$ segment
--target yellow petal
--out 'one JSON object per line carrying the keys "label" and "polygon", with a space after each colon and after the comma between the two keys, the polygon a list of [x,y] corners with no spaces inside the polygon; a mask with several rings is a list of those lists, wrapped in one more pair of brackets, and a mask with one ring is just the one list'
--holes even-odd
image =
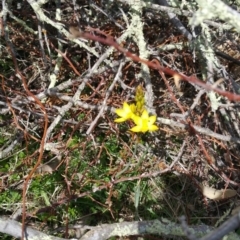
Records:
{"label": "yellow petal", "polygon": [[157,131],[159,129],[156,125],[153,125],[149,126],[149,131]]}
{"label": "yellow petal", "polygon": [[132,115],[131,119],[133,120],[136,125],[140,125],[142,120],[141,119],[140,117],[136,115]]}
{"label": "yellow petal", "polygon": [[149,130],[148,126],[144,125],[141,127],[141,132],[145,133],[145,132],[149,131]]}
{"label": "yellow petal", "polygon": [[136,105],[135,104],[131,104],[130,107],[131,112],[134,113],[135,113],[136,107]]}
{"label": "yellow petal", "polygon": [[115,112],[118,116],[122,116],[121,117],[125,115],[125,111],[122,109],[116,109]]}
{"label": "yellow petal", "polygon": [[149,114],[148,114],[147,110],[144,110],[141,117],[143,119],[148,119],[149,118]]}
{"label": "yellow petal", "polygon": [[141,127],[140,126],[136,126],[132,128],[131,127],[130,131],[135,132],[141,132]]}
{"label": "yellow petal", "polygon": [[130,104],[129,106],[127,102],[124,102],[123,105],[123,109],[128,112],[131,112],[131,109]]}
{"label": "yellow petal", "polygon": [[155,123],[156,121],[156,116],[152,116],[148,118],[149,125],[150,123],[151,125]]}
{"label": "yellow petal", "polygon": [[126,119],[124,118],[118,118],[114,120],[114,122],[119,123],[126,121]]}

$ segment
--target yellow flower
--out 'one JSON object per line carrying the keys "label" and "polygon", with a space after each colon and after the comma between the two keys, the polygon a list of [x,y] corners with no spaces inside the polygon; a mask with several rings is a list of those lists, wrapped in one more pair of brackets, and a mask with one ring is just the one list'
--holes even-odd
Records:
{"label": "yellow flower", "polygon": [[140,115],[139,116],[143,113],[144,109],[145,102],[144,93],[143,87],[140,85],[138,86],[137,86],[135,95],[136,107],[136,115]]}
{"label": "yellow flower", "polygon": [[134,104],[128,105],[125,101],[123,104],[123,108],[119,109],[117,109],[116,108],[115,113],[119,116],[121,117],[116,119],[113,121],[119,123],[122,122],[123,122],[129,119],[132,119],[135,115],[135,110],[136,106]]}
{"label": "yellow flower", "polygon": [[136,126],[130,129],[131,131],[136,132],[142,132],[144,133],[148,131],[154,131],[158,130],[158,127],[155,125],[154,124],[156,121],[156,116],[151,116],[149,117],[147,110],[144,110],[141,116],[141,117],[134,115],[132,118]]}

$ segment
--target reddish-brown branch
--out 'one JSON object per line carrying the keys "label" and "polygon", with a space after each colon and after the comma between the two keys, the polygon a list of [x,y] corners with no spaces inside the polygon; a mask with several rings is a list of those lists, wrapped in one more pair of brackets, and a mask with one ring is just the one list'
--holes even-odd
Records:
{"label": "reddish-brown branch", "polygon": [[155,60],[150,62],[150,61],[141,58],[136,55],[133,54],[124,48],[119,45],[114,39],[110,37],[104,38],[85,32],[79,32],[79,34],[75,37],[83,38],[99,42],[113,47],[120,52],[121,52],[126,56],[132,59],[133,61],[143,63],[147,65],[151,68],[163,72],[168,75],[179,78],[180,79],[202,87],[207,90],[211,90],[216,92],[221,95],[227,97],[229,100],[234,101],[240,101],[240,95],[234,94],[230,92],[225,91],[210,84],[204,82],[194,76],[187,76],[182,73],[177,72],[169,68],[164,67],[159,64],[155,64],[159,61]]}
{"label": "reddish-brown branch", "polygon": [[24,240],[25,219],[26,215],[26,204],[25,206],[26,200],[26,194],[27,188],[29,181],[32,177],[37,168],[41,163],[42,158],[43,156],[44,148],[44,144],[47,131],[48,123],[48,118],[46,110],[44,106],[38,98],[33,94],[31,92],[28,88],[25,77],[24,76],[21,72],[18,67],[17,61],[13,50],[11,46],[8,41],[7,42],[14,65],[16,74],[21,80],[23,84],[23,86],[28,96],[32,97],[39,106],[44,115],[44,129],[39,149],[39,156],[37,162],[34,166],[33,168],[28,175],[25,181],[23,186],[22,201],[23,205],[22,210],[22,240]]}

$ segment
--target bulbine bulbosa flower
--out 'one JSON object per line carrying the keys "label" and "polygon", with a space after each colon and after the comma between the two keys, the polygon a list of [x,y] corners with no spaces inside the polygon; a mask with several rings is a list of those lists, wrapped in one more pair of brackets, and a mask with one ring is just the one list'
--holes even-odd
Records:
{"label": "bulbine bulbosa flower", "polygon": [[118,123],[123,122],[129,119],[132,119],[135,114],[135,108],[136,108],[134,104],[129,105],[128,103],[124,102],[123,104],[123,108],[119,109],[117,109],[116,108],[115,113],[119,116],[121,117],[114,120],[114,121]]}
{"label": "bulbine bulbosa flower", "polygon": [[157,131],[158,129],[159,128],[155,125],[154,124],[156,121],[156,116],[149,116],[149,115],[147,111],[148,110],[144,110],[141,116],[133,116],[133,120],[136,125],[136,126],[130,129],[131,131],[136,132],[142,132],[144,133],[148,131]]}
{"label": "bulbine bulbosa flower", "polygon": [[149,114],[145,108],[145,104],[144,93],[142,86],[138,86],[136,89],[135,100],[136,104],[130,104],[130,105],[126,102],[123,103],[123,107],[119,109],[116,109],[115,112],[120,118],[118,118],[114,120],[116,123],[120,123],[125,121],[127,120],[131,120],[137,125],[130,129],[130,130],[134,132],[142,132],[144,133],[148,131],[154,131],[158,130],[158,127],[154,124],[156,121],[157,117],[155,116],[149,116]]}

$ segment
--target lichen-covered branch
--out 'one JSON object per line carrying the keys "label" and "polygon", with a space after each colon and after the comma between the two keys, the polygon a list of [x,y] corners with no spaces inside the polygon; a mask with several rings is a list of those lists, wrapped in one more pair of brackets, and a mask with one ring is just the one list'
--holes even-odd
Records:
{"label": "lichen-covered branch", "polygon": [[[184,237],[185,235],[181,225],[169,221],[165,219],[148,221],[136,222],[126,222],[111,224],[105,224],[92,229],[83,236],[80,240],[102,240],[107,239],[114,236],[125,236],[136,235],[153,234],[163,236],[167,236]],[[199,225],[197,226],[189,226],[188,230],[194,234],[195,236],[200,238],[210,232],[213,229],[205,225]],[[238,239],[236,234],[233,233],[228,235],[226,239],[231,240]]]}
{"label": "lichen-covered branch", "polygon": [[[184,237],[185,235],[184,231],[182,228],[181,224],[174,223],[166,219],[156,219],[158,220],[147,221],[143,221],[125,222],[110,224],[105,224],[94,227],[90,227],[86,226],[86,229],[92,229],[79,239],[81,240],[104,240],[114,236],[124,236],[139,235],[152,234],[162,236],[167,236]],[[22,226],[19,222],[10,219],[0,218],[0,232],[7,234],[16,238],[21,238],[21,233]],[[188,231],[195,235],[198,239],[199,238],[206,240],[212,240],[212,238],[204,237],[207,233],[207,236],[212,236],[212,233],[221,232],[218,230],[223,228],[221,227],[215,231],[211,232],[214,228],[201,224],[203,225],[188,226]],[[65,239],[49,235],[37,230],[36,230],[31,227],[26,227],[25,233],[28,237],[27,240],[65,240]],[[222,235],[221,236],[217,235],[219,237],[221,237],[233,230],[238,226],[232,222],[236,220],[240,216],[236,215],[227,221],[229,222],[223,224],[223,226],[230,226],[229,231],[221,231]],[[235,233],[231,233],[224,237],[229,240],[235,240],[240,238]],[[73,226],[76,230],[79,226]],[[76,240],[73,237],[72,240]]]}
{"label": "lichen-covered branch", "polygon": [[[132,17],[130,29],[133,36],[133,40],[135,41],[138,46],[139,50],[139,56],[144,59],[148,59],[149,55],[149,53],[146,46],[146,43],[143,32],[143,23],[141,19],[142,12],[143,8],[143,1],[141,0],[137,0],[129,3],[131,5],[132,11]],[[151,81],[150,72],[149,68],[146,64],[142,64],[140,74],[139,72],[138,77],[143,79],[145,83],[146,91],[145,97],[146,101],[147,109],[148,107],[149,111],[155,114],[155,111],[153,105],[154,98],[153,87]]]}
{"label": "lichen-covered branch", "polygon": [[[0,218],[0,232],[3,233],[7,234],[16,238],[21,238],[22,226],[20,223],[14,220],[8,219]],[[30,240],[65,240],[62,238],[56,237],[48,235],[44,233],[34,229],[30,227],[26,227],[25,230],[25,235],[28,237],[25,239]]]}
{"label": "lichen-covered branch", "polygon": [[199,6],[199,9],[194,15],[190,22],[193,26],[196,26],[203,22],[203,21],[207,19],[209,20],[215,18],[225,21],[229,24],[239,32],[240,32],[240,14],[235,10],[226,4],[222,1],[218,0],[196,0]]}

